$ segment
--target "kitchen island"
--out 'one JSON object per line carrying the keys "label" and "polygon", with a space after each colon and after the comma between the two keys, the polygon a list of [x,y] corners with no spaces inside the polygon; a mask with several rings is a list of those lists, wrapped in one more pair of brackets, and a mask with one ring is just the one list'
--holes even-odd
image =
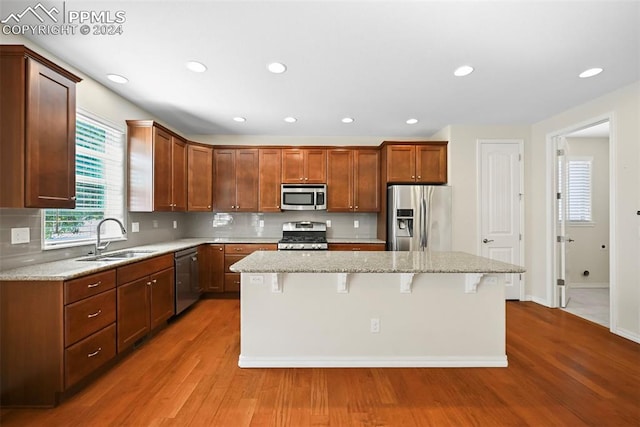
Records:
{"label": "kitchen island", "polygon": [[241,341],[239,367],[506,367],[504,275],[525,272],[522,267],[460,252],[310,252],[280,251],[276,252],[257,252],[232,265],[231,270],[241,273]]}

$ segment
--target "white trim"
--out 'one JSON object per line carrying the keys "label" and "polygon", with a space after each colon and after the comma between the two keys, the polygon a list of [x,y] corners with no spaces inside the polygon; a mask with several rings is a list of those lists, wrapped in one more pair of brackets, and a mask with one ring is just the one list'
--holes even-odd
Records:
{"label": "white trim", "polygon": [[622,337],[632,341],[640,344],[640,334],[627,330],[623,328],[618,328],[614,331],[613,329],[611,332]]}
{"label": "white trim", "polygon": [[[520,176],[520,220],[520,234],[522,237],[520,241],[520,258],[519,265],[525,265],[525,242],[526,238],[525,231],[525,176],[524,167],[525,163],[524,154],[524,139],[476,139],[476,206],[477,210],[476,219],[476,240],[477,244],[476,251],[477,256],[481,256],[482,250],[481,241],[482,237],[481,233],[482,229],[480,208],[481,206],[481,150],[480,148],[482,143],[503,144],[517,144],[518,148],[520,167],[519,166]],[[526,272],[520,275],[520,286],[519,301],[526,301],[525,288],[526,290]]]}
{"label": "white trim", "polygon": [[371,357],[367,356],[357,357],[276,357],[255,357],[239,355],[238,366],[242,368],[328,368],[343,367],[366,368],[418,367],[422,368],[437,367],[450,367],[454,368],[467,367],[508,367],[507,356],[488,357],[484,356],[472,357],[456,357],[452,356],[432,357]]}
{"label": "white trim", "polygon": [[591,283],[583,282],[576,282],[572,283],[569,283],[568,286],[573,289],[609,289],[609,283],[604,283],[600,282],[600,283],[595,282]]}
{"label": "white trim", "polygon": [[549,308],[553,308],[548,301],[542,298],[532,295],[526,295],[525,297],[525,301],[530,301],[535,303]]}

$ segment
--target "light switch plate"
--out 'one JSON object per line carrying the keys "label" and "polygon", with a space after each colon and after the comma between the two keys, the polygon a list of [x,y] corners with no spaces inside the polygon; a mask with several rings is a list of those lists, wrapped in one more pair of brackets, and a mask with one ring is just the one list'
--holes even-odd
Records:
{"label": "light switch plate", "polygon": [[22,244],[30,242],[30,229],[27,227],[23,228],[11,228],[11,244]]}
{"label": "light switch plate", "polygon": [[132,233],[136,233],[139,232],[139,222],[132,222],[131,225],[131,231]]}
{"label": "light switch plate", "polygon": [[326,220],[326,226],[327,228],[331,228],[332,226],[332,221],[330,220]]}
{"label": "light switch plate", "polygon": [[259,220],[259,226],[260,228],[264,228],[264,220]]}
{"label": "light switch plate", "polygon": [[177,220],[174,220],[173,223],[173,228],[176,229],[178,228],[178,224]]}
{"label": "light switch plate", "polygon": [[359,228],[359,220],[354,220],[354,228]]}

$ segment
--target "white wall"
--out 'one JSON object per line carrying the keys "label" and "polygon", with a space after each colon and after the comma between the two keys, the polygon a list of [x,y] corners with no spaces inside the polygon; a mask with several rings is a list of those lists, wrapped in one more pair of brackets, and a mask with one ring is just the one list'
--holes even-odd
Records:
{"label": "white wall", "polygon": [[532,125],[531,143],[525,147],[526,183],[527,187],[526,208],[527,261],[529,290],[541,303],[552,305],[552,296],[548,292],[551,286],[552,270],[552,201],[553,189],[549,180],[553,173],[548,136],[594,122],[611,114],[611,143],[613,156],[610,161],[614,191],[610,195],[616,213],[610,219],[613,229],[611,244],[612,261],[610,266],[614,280],[611,284],[612,300],[617,315],[612,319],[611,330],[640,343],[640,217],[636,213],[640,208],[640,112],[640,81]]}
{"label": "white wall", "polygon": [[[567,138],[570,157],[592,157],[592,221],[586,225],[567,223],[567,235],[574,241],[567,244],[567,281],[571,287],[608,287],[609,283],[609,144],[609,138]],[[584,276],[585,271],[590,273]]]}

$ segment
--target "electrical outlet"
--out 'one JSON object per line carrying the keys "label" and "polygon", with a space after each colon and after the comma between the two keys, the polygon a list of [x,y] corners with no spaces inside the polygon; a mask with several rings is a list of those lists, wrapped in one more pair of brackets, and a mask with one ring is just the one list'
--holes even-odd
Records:
{"label": "electrical outlet", "polygon": [[332,226],[332,221],[330,220],[326,220],[326,226],[327,228],[331,228]]}
{"label": "electrical outlet", "polygon": [[134,233],[138,233],[139,231],[139,222],[132,222],[131,225],[131,232]]}
{"label": "electrical outlet", "polygon": [[255,285],[262,284],[263,284],[263,276],[259,275],[251,275],[250,278],[249,282],[252,284],[257,284]]}
{"label": "electrical outlet", "polygon": [[259,228],[264,228],[264,220],[259,220]]}
{"label": "electrical outlet", "polygon": [[156,220],[152,220],[152,227],[154,228],[158,228],[158,221]]}
{"label": "electrical outlet", "polygon": [[354,220],[354,228],[359,228],[359,220]]}
{"label": "electrical outlet", "polygon": [[370,321],[370,332],[373,333],[379,333],[380,331],[380,319],[376,318],[371,318]]}
{"label": "electrical outlet", "polygon": [[30,242],[30,229],[27,227],[23,228],[11,228],[11,244],[22,244]]}
{"label": "electrical outlet", "polygon": [[178,224],[177,220],[174,220],[173,223],[173,228],[176,229],[178,228]]}

